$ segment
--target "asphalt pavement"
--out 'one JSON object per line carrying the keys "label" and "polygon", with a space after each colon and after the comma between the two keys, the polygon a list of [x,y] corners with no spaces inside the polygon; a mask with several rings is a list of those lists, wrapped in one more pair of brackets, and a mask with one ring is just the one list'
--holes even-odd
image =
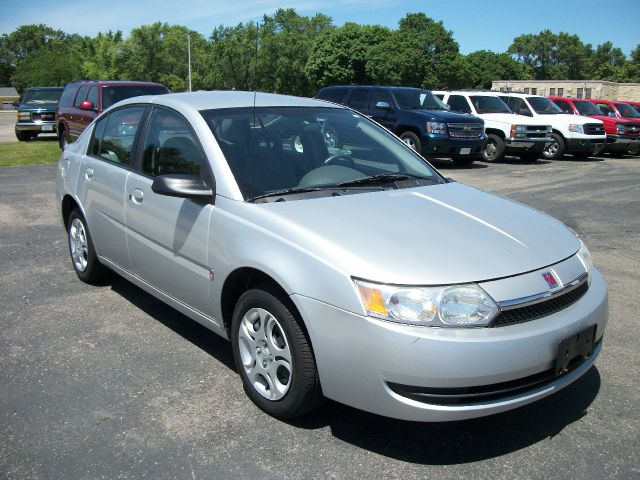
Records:
{"label": "asphalt pavement", "polygon": [[485,479],[640,478],[640,356],[637,307],[640,288],[640,158],[608,158],[528,163],[514,161],[490,166],[480,162],[469,168],[454,168],[448,161],[437,164],[447,176],[527,204],[559,218],[583,237],[610,287],[610,319],[601,354],[594,368],[570,387],[537,403],[507,413],[463,422],[436,424],[402,422],[369,414],[332,402],[306,418],[290,422],[277,421],[261,412],[246,398],[232,360],[231,345],[116,275],[99,287],[89,286],[77,280],[68,257],[65,233],[58,218],[54,201],[55,165],[0,168],[0,450],[0,479],[228,478],[306,479],[310,478]]}

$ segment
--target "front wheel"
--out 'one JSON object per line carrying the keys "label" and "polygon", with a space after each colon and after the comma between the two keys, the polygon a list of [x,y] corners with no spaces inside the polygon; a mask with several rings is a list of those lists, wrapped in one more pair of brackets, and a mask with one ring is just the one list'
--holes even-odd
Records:
{"label": "front wheel", "polygon": [[491,163],[496,162],[500,162],[504,159],[506,147],[504,141],[500,136],[493,134],[488,134],[487,137],[487,141],[483,150],[482,154],[484,161]]}
{"label": "front wheel", "polygon": [[399,138],[407,145],[421,155],[421,142],[419,137],[413,132],[409,131],[405,131],[399,135]]}
{"label": "front wheel", "polygon": [[323,399],[314,357],[310,344],[295,310],[288,300],[266,290],[252,289],[243,294],[236,305],[232,321],[231,334],[233,354],[246,393],[257,406],[270,415],[280,419],[297,417],[307,413],[319,406]]}
{"label": "front wheel", "polygon": [[555,133],[551,133],[549,136],[551,137],[552,141],[546,144],[543,150],[542,154],[546,159],[555,160],[561,159],[563,157],[566,147],[564,139],[559,135]]}
{"label": "front wheel", "polygon": [[69,249],[73,267],[80,280],[90,284],[95,283],[103,279],[108,274],[108,269],[100,263],[97,257],[90,233],[85,220],[80,210],[74,208],[69,217],[67,229],[68,233]]}
{"label": "front wheel", "polygon": [[69,143],[66,133],[65,129],[60,127],[58,137],[59,146],[61,150],[64,150]]}

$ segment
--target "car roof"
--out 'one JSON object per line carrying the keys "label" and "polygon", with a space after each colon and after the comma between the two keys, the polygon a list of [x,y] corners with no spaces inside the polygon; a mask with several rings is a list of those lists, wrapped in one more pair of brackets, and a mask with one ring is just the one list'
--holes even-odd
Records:
{"label": "car roof", "polygon": [[430,90],[416,87],[402,86],[377,85],[330,85],[332,86],[325,87],[320,90],[336,88],[344,88],[361,89],[365,89],[365,88],[369,89],[373,88],[386,89],[395,89],[418,90]]}
{"label": "car roof", "polygon": [[65,87],[49,86],[38,86],[36,87],[28,87],[27,90],[63,90],[64,88]]}
{"label": "car roof", "polygon": [[199,91],[197,92],[188,92],[159,95],[131,97],[117,104],[122,105],[132,103],[151,103],[173,107],[179,107],[196,110],[253,107],[311,107],[344,108],[332,103],[314,99],[284,95],[259,92],[237,91]]}
{"label": "car roof", "polygon": [[124,86],[135,85],[166,86],[157,82],[141,81],[117,80],[78,80],[69,83],[72,84],[84,84],[82,83],[91,84],[96,84],[113,86],[120,85]]}

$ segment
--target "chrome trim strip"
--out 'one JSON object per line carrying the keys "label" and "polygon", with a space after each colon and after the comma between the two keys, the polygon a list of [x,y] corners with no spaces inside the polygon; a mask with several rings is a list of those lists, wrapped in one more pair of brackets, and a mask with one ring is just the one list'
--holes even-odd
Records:
{"label": "chrome trim strip", "polygon": [[532,305],[546,301],[558,296],[568,293],[580,286],[588,280],[588,272],[583,272],[579,277],[567,284],[563,288],[553,291],[548,291],[521,298],[497,302],[500,311],[507,311]]}

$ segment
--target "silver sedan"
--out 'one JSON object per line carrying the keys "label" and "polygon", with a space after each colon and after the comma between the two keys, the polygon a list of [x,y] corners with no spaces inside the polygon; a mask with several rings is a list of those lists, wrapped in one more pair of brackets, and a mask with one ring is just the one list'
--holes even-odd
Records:
{"label": "silver sedan", "polygon": [[585,245],[571,230],[545,214],[447,179],[385,128],[349,109],[316,100],[249,92],[199,92],[127,99],[103,113],[60,157],[57,179],[57,202],[68,237],[73,268],[82,282],[96,283],[112,270],[171,306],[229,340],[246,393],[257,406],[277,418],[288,418],[308,413],[328,398],[374,413],[406,420],[449,421],[494,414],[538,400],[563,388],[587,372],[599,354],[608,315],[607,288]]}

